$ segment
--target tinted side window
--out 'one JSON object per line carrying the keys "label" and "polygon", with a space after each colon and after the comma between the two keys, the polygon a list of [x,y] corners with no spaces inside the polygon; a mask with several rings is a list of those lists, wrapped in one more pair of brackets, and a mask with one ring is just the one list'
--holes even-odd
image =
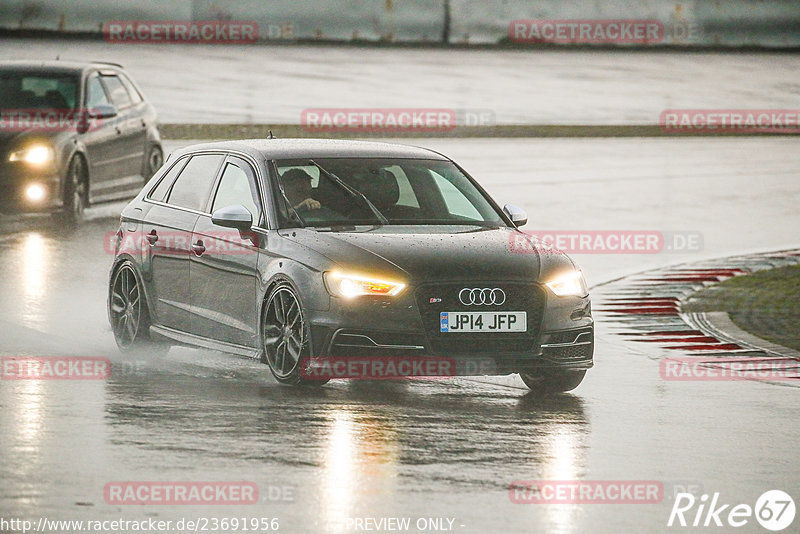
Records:
{"label": "tinted side window", "polygon": [[102,105],[109,105],[110,103],[98,75],[92,75],[87,82],[87,88],[86,107],[90,109]]}
{"label": "tinted side window", "polygon": [[136,88],[128,78],[124,75],[120,75],[119,77],[129,94],[133,104],[137,104],[143,101],[143,98]]}
{"label": "tinted side window", "polygon": [[228,207],[234,205],[241,205],[248,209],[253,216],[254,222],[259,219],[260,211],[257,206],[257,201],[258,197],[254,189],[254,185],[244,170],[238,166],[232,163],[228,163],[225,167],[220,182],[212,207],[212,212],[218,209]]}
{"label": "tinted side window", "polygon": [[181,172],[171,190],[167,202],[174,205],[200,211],[204,211],[218,169],[224,157],[223,155],[212,154],[194,155]]}
{"label": "tinted side window", "polygon": [[410,207],[419,208],[419,203],[408,178],[402,168],[398,165],[384,168],[393,174],[397,181],[399,193],[397,205]]}
{"label": "tinted side window", "polygon": [[162,178],[156,186],[151,192],[148,198],[158,201],[164,201],[168,192],[176,177],[180,172],[189,159],[185,158],[176,163]]}
{"label": "tinted side window", "polygon": [[129,106],[132,104],[131,99],[126,89],[118,77],[113,75],[111,76],[102,76],[103,82],[108,90],[113,104],[119,108],[124,108]]}
{"label": "tinted side window", "polygon": [[437,173],[433,172],[434,178],[447,207],[448,212],[452,215],[469,219],[480,220],[482,219],[481,215],[472,203],[457,186],[447,179]]}

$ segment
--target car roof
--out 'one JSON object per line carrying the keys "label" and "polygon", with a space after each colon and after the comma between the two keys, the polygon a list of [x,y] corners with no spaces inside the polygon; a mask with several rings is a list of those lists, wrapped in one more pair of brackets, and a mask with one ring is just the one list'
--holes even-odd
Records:
{"label": "car roof", "polygon": [[447,161],[446,157],[432,150],[414,146],[380,142],[324,139],[255,139],[206,143],[187,147],[175,152],[176,156],[200,150],[211,150],[240,151],[254,155],[256,151],[268,159],[339,158],[392,158],[442,160]]}
{"label": "car roof", "polygon": [[0,61],[0,70],[4,69],[34,71],[39,70],[53,72],[80,73],[87,70],[98,69],[106,69],[123,70],[122,66],[118,64],[107,62],[93,62],[89,61],[85,62],[53,60],[11,60],[9,61]]}

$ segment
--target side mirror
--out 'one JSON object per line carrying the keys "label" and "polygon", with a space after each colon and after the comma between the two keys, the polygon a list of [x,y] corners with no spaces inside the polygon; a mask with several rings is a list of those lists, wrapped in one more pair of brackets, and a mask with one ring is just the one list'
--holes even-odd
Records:
{"label": "side mirror", "polygon": [[528,221],[528,217],[525,211],[519,207],[512,205],[508,204],[503,207],[504,212],[516,227],[520,227],[525,225]]}
{"label": "side mirror", "polygon": [[212,214],[212,220],[213,224],[224,227],[233,228],[242,231],[248,231],[251,229],[253,222],[252,214],[246,208],[241,205],[234,205],[219,209]]}
{"label": "side mirror", "polygon": [[99,105],[89,110],[89,118],[104,119],[116,117],[118,113],[117,108],[113,105],[103,105]]}
{"label": "side mirror", "polygon": [[116,117],[118,113],[117,108],[112,105],[100,105],[88,110],[80,110],[76,129],[79,134],[83,134],[87,132],[91,129],[96,129],[99,125],[98,120],[106,119]]}

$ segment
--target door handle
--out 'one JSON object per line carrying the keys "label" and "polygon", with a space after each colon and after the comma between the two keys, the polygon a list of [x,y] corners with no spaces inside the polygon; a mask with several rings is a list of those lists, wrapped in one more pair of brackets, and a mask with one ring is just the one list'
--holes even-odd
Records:
{"label": "door handle", "polygon": [[150,245],[155,245],[155,243],[159,240],[156,230],[152,230],[149,234],[146,235],[146,238]]}
{"label": "door handle", "polygon": [[198,256],[202,255],[206,250],[206,248],[204,245],[202,240],[198,240],[195,244],[192,245],[192,251]]}

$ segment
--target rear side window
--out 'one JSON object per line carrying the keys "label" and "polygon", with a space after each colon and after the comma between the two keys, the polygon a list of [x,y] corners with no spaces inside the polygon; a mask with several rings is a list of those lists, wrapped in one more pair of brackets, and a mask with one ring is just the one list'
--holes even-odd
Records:
{"label": "rear side window", "polygon": [[128,78],[124,75],[120,75],[119,78],[127,90],[133,104],[138,104],[142,102],[143,98],[136,88]]}
{"label": "rear side window", "polygon": [[[480,213],[475,207],[472,200],[453,183],[449,180],[436,172],[432,172],[433,177],[445,203],[448,211],[451,215],[468,219],[481,220],[482,217]],[[453,180],[464,181],[463,176],[458,176]]]}
{"label": "rear side window", "polygon": [[176,163],[163,177],[155,188],[151,192],[148,198],[162,202],[164,201],[168,192],[176,177],[180,172],[189,159],[185,158]]}
{"label": "rear side window", "polygon": [[419,203],[415,193],[410,183],[408,178],[400,165],[395,165],[390,167],[386,167],[385,170],[392,173],[396,179],[398,185],[399,193],[397,204],[399,206],[404,206],[416,208],[419,208]]}
{"label": "rear side window", "polygon": [[245,170],[233,163],[228,163],[223,172],[212,208],[212,213],[218,209],[236,205],[241,205],[249,210],[255,222],[260,218],[260,211],[257,206],[257,202],[258,196],[254,185]]}
{"label": "rear side window", "polygon": [[132,105],[131,99],[126,89],[118,77],[113,75],[109,76],[107,75],[102,77],[108,91],[113,104],[118,108],[124,108]]}
{"label": "rear side window", "polygon": [[204,211],[218,170],[225,156],[217,154],[203,154],[193,156],[180,173],[169,194],[167,202],[173,205],[200,211]]}
{"label": "rear side window", "polygon": [[87,87],[86,108],[91,109],[100,105],[109,105],[110,103],[98,75],[94,75],[87,81]]}

